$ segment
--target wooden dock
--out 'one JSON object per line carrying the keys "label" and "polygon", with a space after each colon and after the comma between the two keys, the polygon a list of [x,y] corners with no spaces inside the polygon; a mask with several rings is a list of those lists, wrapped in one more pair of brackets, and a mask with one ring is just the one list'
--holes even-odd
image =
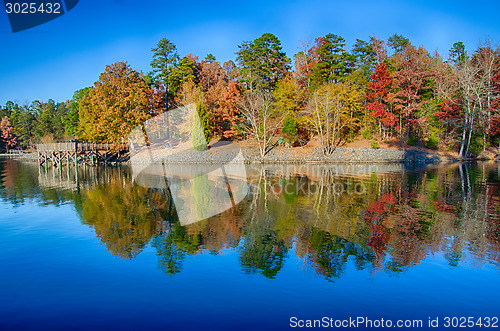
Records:
{"label": "wooden dock", "polygon": [[101,143],[71,142],[64,142],[60,143],[36,144],[38,161],[40,165],[46,164],[47,165],[50,163],[57,167],[65,164],[68,165],[73,165],[84,164],[91,165],[104,164],[108,163],[110,159],[118,153],[116,149],[113,149],[111,144]]}

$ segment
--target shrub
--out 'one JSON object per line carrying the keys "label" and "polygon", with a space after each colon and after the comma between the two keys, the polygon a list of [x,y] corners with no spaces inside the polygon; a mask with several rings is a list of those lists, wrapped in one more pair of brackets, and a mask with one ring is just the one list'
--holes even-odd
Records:
{"label": "shrub", "polygon": [[371,131],[367,130],[363,130],[361,133],[361,134],[364,139],[369,139],[367,140],[373,139],[373,133],[372,135]]}
{"label": "shrub", "polygon": [[473,135],[472,139],[471,140],[468,152],[471,154],[476,156],[480,154],[484,149],[484,144],[481,135]]}
{"label": "shrub", "polygon": [[375,149],[379,149],[380,147],[378,143],[379,142],[372,142],[371,145],[372,148]]}
{"label": "shrub", "polygon": [[410,146],[414,146],[417,145],[418,141],[418,137],[411,135],[410,135],[406,142],[406,144]]}
{"label": "shrub", "polygon": [[297,140],[298,132],[296,120],[289,116],[285,119],[281,132],[286,138],[288,142],[292,143],[296,141]]}
{"label": "shrub", "polygon": [[437,149],[439,141],[438,137],[434,134],[434,133],[430,135],[425,144],[426,147],[430,149]]}

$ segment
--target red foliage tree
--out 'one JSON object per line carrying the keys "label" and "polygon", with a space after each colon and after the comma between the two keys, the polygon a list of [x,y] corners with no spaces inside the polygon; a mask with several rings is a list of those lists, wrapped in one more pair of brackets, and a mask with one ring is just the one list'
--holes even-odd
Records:
{"label": "red foliage tree", "polygon": [[367,95],[367,100],[369,100],[366,105],[369,111],[371,111],[369,115],[374,118],[379,118],[380,123],[387,126],[394,127],[397,121],[397,117],[395,114],[388,110],[390,101],[389,92],[393,82],[386,63],[380,63],[376,68],[375,72],[370,77],[371,81],[368,83],[367,87],[370,92]]}
{"label": "red foliage tree", "polygon": [[391,96],[396,105],[394,109],[399,110],[401,128],[404,126],[408,129],[418,123],[422,122],[422,118],[417,120],[413,118],[414,114],[422,109],[423,104],[422,97],[424,91],[430,88],[426,84],[430,78],[431,57],[423,47],[416,48],[408,44],[403,51],[396,54],[394,59],[397,70],[392,76],[394,84],[395,91]]}
{"label": "red foliage tree", "polygon": [[[493,93],[496,97],[492,99],[491,106],[491,120],[488,134],[492,137],[500,136],[500,68],[499,73],[494,76],[493,81],[492,87]],[[500,67],[500,63],[498,66]]]}
{"label": "red foliage tree", "polygon": [[446,99],[438,105],[439,110],[433,114],[439,119],[440,125],[443,126],[448,137],[452,137],[458,133],[461,127],[460,104],[460,100],[452,100]]}
{"label": "red foliage tree", "polygon": [[3,117],[0,123],[0,141],[7,152],[10,146],[11,147],[16,145],[16,138],[13,133],[14,129],[11,125],[9,120],[7,116],[6,116],[4,117]]}

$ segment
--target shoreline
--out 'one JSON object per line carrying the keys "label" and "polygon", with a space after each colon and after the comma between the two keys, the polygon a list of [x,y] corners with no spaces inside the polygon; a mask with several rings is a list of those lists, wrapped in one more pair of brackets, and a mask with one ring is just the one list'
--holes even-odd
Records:
{"label": "shoreline", "polygon": [[[230,163],[259,164],[360,164],[375,163],[396,164],[400,163],[409,164],[448,164],[460,162],[499,161],[498,155],[492,158],[471,158],[462,160],[450,155],[443,155],[438,152],[434,152],[411,149],[401,150],[403,149],[337,147],[333,153],[328,155],[323,154],[322,149],[318,147],[307,149],[278,147],[271,150],[262,158],[256,147],[248,146],[243,147],[238,144],[230,144],[229,148],[213,147],[201,152],[190,150],[168,155],[165,150],[157,149],[143,155],[135,155],[132,161],[129,155],[111,160],[108,164],[112,165],[141,164],[214,164]],[[0,157],[28,161],[37,162],[37,152],[31,153],[0,155]],[[237,147],[239,158],[235,159],[235,147]]]}
{"label": "shoreline", "polygon": [[196,152],[192,150],[184,150],[178,153],[170,153],[166,150],[161,148],[152,148],[146,152],[140,152],[133,155],[131,160],[125,162],[131,164],[161,163],[170,164],[211,164],[235,162],[249,164],[326,164],[369,163],[393,163],[432,164],[461,162],[457,157],[413,149],[402,150],[398,149],[380,148],[376,149],[370,148],[337,147],[332,154],[324,154],[322,147],[298,148],[275,147],[262,157],[257,147],[245,144],[230,143],[226,145],[214,145],[203,152]]}

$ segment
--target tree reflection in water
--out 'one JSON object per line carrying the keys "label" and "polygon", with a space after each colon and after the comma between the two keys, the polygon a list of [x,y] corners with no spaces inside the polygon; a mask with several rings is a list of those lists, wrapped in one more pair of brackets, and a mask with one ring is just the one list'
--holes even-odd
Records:
{"label": "tree reflection in water", "polygon": [[[330,166],[312,166],[292,169],[284,167],[252,167],[249,172],[249,195],[237,206],[209,219],[183,226],[179,222],[168,189],[148,189],[132,183],[128,168],[104,168],[69,170],[39,168],[35,165],[18,163],[8,160],[1,163],[0,198],[14,205],[33,200],[46,204],[73,203],[83,222],[94,229],[97,236],[111,253],[120,258],[133,259],[150,244],[156,250],[159,269],[170,275],[181,273],[186,257],[201,254],[218,254],[228,249],[238,252],[242,273],[259,274],[274,279],[292,256],[296,256],[305,267],[333,282],[342,276],[349,262],[358,270],[383,271],[396,275],[418,264],[431,254],[441,253],[452,267],[466,263],[480,265],[486,263],[500,266],[500,211],[499,172],[496,164],[436,166],[421,170],[407,170],[403,165],[390,172],[340,173]],[[211,202],[206,187],[201,195],[194,192],[195,200],[202,204],[197,212],[203,212],[203,205]],[[205,187],[206,183],[201,179],[194,184]]]}

